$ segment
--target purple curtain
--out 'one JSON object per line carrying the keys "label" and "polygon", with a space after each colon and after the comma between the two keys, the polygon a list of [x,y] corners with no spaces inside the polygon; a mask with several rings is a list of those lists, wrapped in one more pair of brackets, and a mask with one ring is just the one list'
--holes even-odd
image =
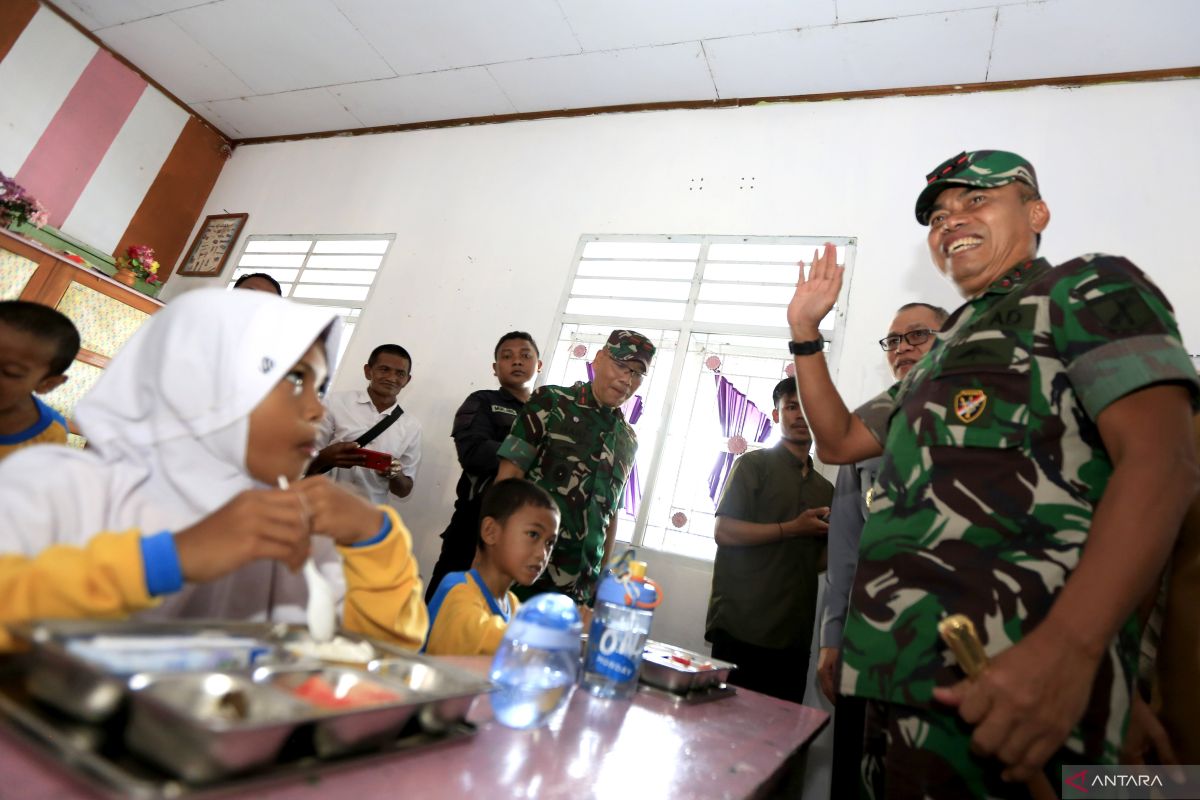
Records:
{"label": "purple curtain", "polygon": [[[638,505],[642,496],[642,490],[637,464],[635,458],[623,495],[623,512],[636,519]],[[631,426],[636,425],[644,410],[644,402],[641,396],[635,394],[621,406],[621,410],[626,420]],[[594,380],[594,371],[591,363],[586,363],[586,370],[589,381]]]}
{"label": "purple curtain", "polygon": [[[740,436],[747,440],[761,443],[769,438],[772,428],[770,417],[762,412],[724,377],[718,374],[714,376],[717,386],[717,409],[722,432],[727,440],[735,436]],[[719,454],[709,478],[709,497],[717,502],[737,454],[726,449]]]}

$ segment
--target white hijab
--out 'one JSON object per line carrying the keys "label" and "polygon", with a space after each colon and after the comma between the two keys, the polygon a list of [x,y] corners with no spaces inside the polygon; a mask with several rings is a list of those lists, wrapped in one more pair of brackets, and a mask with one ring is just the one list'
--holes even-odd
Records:
{"label": "white hijab", "polygon": [[[218,509],[241,491],[260,486],[245,469],[250,414],[326,329],[325,352],[332,372],[341,325],[333,312],[260,292],[207,289],[186,293],[155,315],[124,346],[89,393],[76,406],[74,418],[90,446],[86,452],[60,447],[32,447],[0,462],[0,551],[32,555],[53,544],[82,544],[98,532],[140,529],[145,536],[165,530],[178,532]],[[220,580],[187,588],[166,600],[152,615],[302,621],[306,592],[303,579],[272,562],[255,562]],[[344,586],[338,556],[327,538],[314,538],[314,556],[337,586]]]}

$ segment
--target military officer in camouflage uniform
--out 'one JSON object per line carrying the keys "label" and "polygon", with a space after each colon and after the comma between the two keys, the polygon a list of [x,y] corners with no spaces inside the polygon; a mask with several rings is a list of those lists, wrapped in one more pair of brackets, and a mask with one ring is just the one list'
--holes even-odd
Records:
{"label": "military officer in camouflage uniform", "polygon": [[560,591],[584,606],[590,604],[603,565],[609,560],[615,539],[619,504],[634,461],[638,442],[631,426],[626,422],[620,408],[642,384],[656,348],[645,336],[632,330],[614,330],[593,362],[594,380],[569,387],[543,386],[534,391],[498,452],[501,462],[497,481],[512,477],[525,477],[548,491],[558,504],[562,518],[558,539],[547,569],[534,585],[518,592],[526,597],[544,591]]}
{"label": "military officer in camouflage uniform", "polygon": [[[1121,742],[1138,656],[1137,604],[1161,570],[1186,509],[1200,482],[1189,422],[1200,386],[1181,343],[1171,306],[1150,280],[1125,258],[1089,254],[1053,268],[1035,253],[1050,216],[1031,164],[1012,152],[978,151],[952,157],[931,172],[915,206],[936,267],[952,279],[966,301],[948,320],[935,347],[907,374],[894,399],[883,394],[851,414],[839,399],[823,360],[807,354],[842,284],[835,251],[829,246],[799,283],[788,312],[798,384],[822,461],[848,464],[883,452],[843,636],[842,692],[869,699],[864,789],[891,797],[1023,797],[1028,789],[1015,781],[1048,779],[1052,787],[1061,787],[1060,764],[1114,763]],[[980,679],[968,682],[937,634],[937,621],[954,612],[970,617],[992,661]]]}

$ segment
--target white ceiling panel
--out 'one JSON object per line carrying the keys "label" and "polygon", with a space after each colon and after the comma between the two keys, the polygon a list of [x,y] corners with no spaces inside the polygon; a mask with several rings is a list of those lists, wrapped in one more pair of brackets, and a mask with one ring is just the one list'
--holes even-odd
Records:
{"label": "white ceiling panel", "polygon": [[820,25],[832,25],[835,21],[835,0],[760,0],[756,2],[742,2],[727,0],[610,0],[558,0],[574,32],[585,51],[616,49],[783,30]]}
{"label": "white ceiling panel", "polygon": [[471,0],[336,0],[338,6],[354,26],[400,75],[508,61],[577,53],[581,50],[555,0],[523,0],[519,3]]}
{"label": "white ceiling panel", "polygon": [[[989,47],[993,30],[993,8],[938,15],[929,15],[718,40],[704,43],[721,97],[744,97],[810,94],[984,81],[986,75]],[[914,52],[913,42],[939,42],[937,58],[929,58]]]}
{"label": "white ceiling panel", "polygon": [[989,79],[997,81],[1043,77],[1066,76],[1191,66],[1200,65],[1200,3],[1195,0],[1139,0],[1135,3],[1118,0],[1055,0],[1042,5],[1005,7],[1000,10]]}
{"label": "white ceiling panel", "polygon": [[1049,0],[837,0],[838,23],[888,19],[905,16],[954,11],[958,11],[1018,4],[1043,3]]}
{"label": "white ceiling panel", "polygon": [[1200,66],[1200,0],[515,0],[58,0],[58,6],[234,138],[614,105],[848,92]]}
{"label": "white ceiling panel", "polygon": [[171,19],[257,93],[264,94],[389,77],[396,75],[361,36],[331,0],[225,0],[173,13]]}
{"label": "white ceiling panel", "polygon": [[97,33],[104,43],[120,53],[182,100],[189,103],[207,100],[232,98],[254,94],[253,90],[173,22],[169,16],[162,15],[104,29]]}
{"label": "white ceiling panel", "polygon": [[94,31],[102,28],[158,15],[210,2],[214,0],[61,0],[55,4],[90,30]]}
{"label": "white ceiling panel", "polygon": [[242,138],[274,135],[284,131],[299,133],[348,129],[363,127],[362,122],[355,117],[326,89],[311,89],[272,95],[265,95],[197,104],[197,108],[210,109],[223,121],[236,130],[236,136]]}
{"label": "white ceiling panel", "polygon": [[525,112],[654,102],[666,97],[682,100],[713,99],[715,94],[704,56],[698,43],[642,48],[539,60],[511,62],[487,67],[518,111]]}
{"label": "white ceiling panel", "polygon": [[366,126],[375,126],[513,113],[517,111],[484,67],[457,69],[341,86],[332,90],[346,108]]}

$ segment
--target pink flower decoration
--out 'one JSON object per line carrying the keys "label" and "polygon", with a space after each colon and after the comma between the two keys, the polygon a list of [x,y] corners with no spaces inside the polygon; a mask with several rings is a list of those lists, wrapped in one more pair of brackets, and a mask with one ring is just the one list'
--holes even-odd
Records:
{"label": "pink flower decoration", "polygon": [[586,356],[588,352],[587,346],[582,344],[576,344],[572,350],[572,354],[577,358],[582,358]]}
{"label": "pink flower decoration", "polygon": [[722,363],[721,359],[715,355],[710,355],[705,361],[705,367],[714,372],[718,371]]}
{"label": "pink flower decoration", "polygon": [[745,453],[747,449],[747,442],[745,438],[739,435],[734,435],[727,440],[727,451],[735,455],[739,455]]}
{"label": "pink flower decoration", "polygon": [[787,363],[784,368],[784,374],[788,377],[795,378],[795,367],[794,363]]}
{"label": "pink flower decoration", "polygon": [[686,514],[681,511],[676,511],[671,517],[671,522],[674,527],[678,529],[682,529],[686,525],[688,518]]}

